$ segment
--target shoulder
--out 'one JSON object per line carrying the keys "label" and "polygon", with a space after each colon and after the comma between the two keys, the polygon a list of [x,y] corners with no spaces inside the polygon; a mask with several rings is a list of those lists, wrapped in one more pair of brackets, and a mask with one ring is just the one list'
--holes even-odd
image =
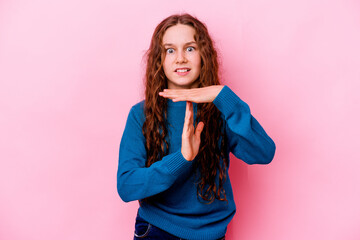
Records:
{"label": "shoulder", "polygon": [[144,110],[145,100],[141,100],[143,101],[138,102],[132,106],[132,109],[135,111],[142,111]]}
{"label": "shoulder", "polygon": [[134,118],[140,124],[142,124],[145,120],[145,115],[144,110],[145,100],[142,100],[133,105],[130,110],[129,115],[130,116]]}

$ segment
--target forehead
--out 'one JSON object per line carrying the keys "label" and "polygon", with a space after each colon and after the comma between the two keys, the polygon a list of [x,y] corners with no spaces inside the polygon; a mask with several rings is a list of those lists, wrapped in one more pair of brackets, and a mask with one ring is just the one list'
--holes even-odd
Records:
{"label": "forehead", "polygon": [[190,26],[181,24],[177,24],[177,25],[171,27],[166,30],[163,37],[163,40],[162,44],[171,44],[180,45],[189,42],[194,41],[194,37],[196,32],[194,28]]}

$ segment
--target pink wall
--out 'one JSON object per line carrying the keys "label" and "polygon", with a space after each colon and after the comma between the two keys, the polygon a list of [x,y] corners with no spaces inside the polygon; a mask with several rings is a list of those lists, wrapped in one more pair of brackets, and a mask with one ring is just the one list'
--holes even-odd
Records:
{"label": "pink wall", "polygon": [[228,239],[266,240],[334,239],[359,240],[360,200],[359,122],[360,56],[360,5],[358,1],[283,0],[203,1],[85,1],[5,0],[0,3],[0,239],[8,240],[63,239],[70,240],[131,239],[137,202],[124,204],[116,193],[116,178],[118,149],[128,112],[131,106],[142,99],[142,55],[148,47],[153,30],[162,19],[173,13],[190,12],[206,23],[221,54],[224,82],[249,104],[253,113],[277,144],[275,159],[267,166],[248,166],[237,158],[232,159],[231,173],[238,211],[228,230]]}

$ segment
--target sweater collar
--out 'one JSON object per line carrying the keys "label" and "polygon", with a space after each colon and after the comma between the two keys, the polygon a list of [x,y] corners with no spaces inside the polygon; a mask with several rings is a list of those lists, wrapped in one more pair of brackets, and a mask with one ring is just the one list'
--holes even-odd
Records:
{"label": "sweater collar", "polygon": [[167,99],[167,105],[173,107],[186,107],[186,101],[183,101],[173,102],[172,99]]}

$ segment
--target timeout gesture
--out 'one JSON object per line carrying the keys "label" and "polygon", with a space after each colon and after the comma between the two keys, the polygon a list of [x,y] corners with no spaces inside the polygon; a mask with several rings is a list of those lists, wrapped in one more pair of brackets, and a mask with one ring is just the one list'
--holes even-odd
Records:
{"label": "timeout gesture", "polygon": [[192,161],[196,156],[198,154],[201,141],[201,133],[204,127],[204,123],[200,121],[197,125],[195,130],[194,125],[193,102],[200,103],[208,102],[212,102],[223,88],[222,85],[207,86],[209,87],[186,89],[164,89],[164,91],[159,93],[159,95],[168,98],[172,99],[174,102],[179,101],[186,101],[186,110],[183,129],[182,136],[182,141],[181,152],[184,158],[188,161]]}

